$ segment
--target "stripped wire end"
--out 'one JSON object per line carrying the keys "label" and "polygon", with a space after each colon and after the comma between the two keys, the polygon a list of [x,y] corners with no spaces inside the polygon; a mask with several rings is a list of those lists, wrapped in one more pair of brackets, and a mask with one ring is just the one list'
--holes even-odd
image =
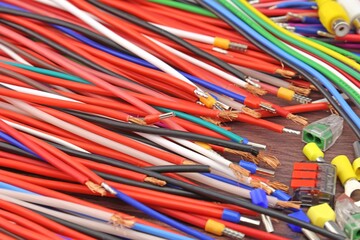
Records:
{"label": "stripped wire end", "polygon": [[267,91],[263,89],[256,87],[252,85],[248,84],[245,88],[245,90],[246,90],[252,94],[255,95],[263,96],[263,95],[267,94]]}
{"label": "stripped wire end", "polygon": [[275,169],[279,166],[281,165],[281,164],[278,158],[274,156],[270,155],[266,155],[262,152],[260,152],[257,157],[259,160],[272,168]]}
{"label": "stripped wire end", "polygon": [[241,112],[254,118],[261,118],[261,113],[258,112],[254,110],[247,107],[243,107],[241,110]]}
{"label": "stripped wire end", "polygon": [[229,166],[229,167],[233,172],[236,177],[241,181],[244,176],[246,177],[250,176],[250,171],[249,171],[242,167],[237,164],[233,163],[232,162]]}
{"label": "stripped wire end", "polygon": [[130,116],[128,119],[128,122],[133,123],[140,125],[147,125],[145,121],[142,119]]}
{"label": "stripped wire end", "polygon": [[134,219],[136,218],[132,216],[130,216],[122,217],[115,213],[111,218],[110,220],[111,224],[112,224],[116,227],[120,226],[120,227],[124,226],[128,228],[132,228],[133,227],[135,223]]}
{"label": "stripped wire end", "polygon": [[161,180],[154,177],[145,177],[144,182],[150,183],[157,186],[165,186],[167,184],[166,181]]}
{"label": "stripped wire end", "polygon": [[197,165],[197,163],[193,161],[187,159],[183,161],[182,164],[183,165]]}
{"label": "stripped wire end", "polygon": [[218,117],[225,120],[230,121],[236,120],[238,117],[238,112],[234,111],[221,111],[218,115]]}
{"label": "stripped wire end", "polygon": [[292,85],[290,85],[289,87],[288,85],[288,89],[292,90],[298,94],[305,96],[309,96],[309,93],[310,95],[312,89],[307,88],[303,88]]}
{"label": "stripped wire end", "polygon": [[221,127],[222,122],[220,120],[212,118],[206,117],[199,117],[202,119],[213,124],[217,126],[220,126]]}
{"label": "stripped wire end", "polygon": [[296,76],[296,73],[292,71],[280,68],[279,68],[277,69],[276,69],[275,73],[280,75],[281,76],[285,78],[292,78]]}
{"label": "stripped wire end", "polygon": [[283,183],[276,181],[272,181],[274,182],[268,182],[267,184],[271,187],[278,190],[283,190],[281,191],[287,192],[289,191],[289,187]]}
{"label": "stripped wire end", "polygon": [[306,126],[308,123],[307,119],[303,117],[302,117],[291,113],[287,115],[286,118],[294,122],[295,123],[300,124],[298,125]]}
{"label": "stripped wire end", "polygon": [[219,101],[216,101],[213,107],[218,110],[230,110],[231,108],[231,107]]}
{"label": "stripped wire end", "polygon": [[224,151],[228,153],[235,154],[233,155],[238,155],[247,160],[252,162],[256,164],[259,164],[259,159],[250,153],[236,150],[231,149],[227,148],[225,148]]}
{"label": "stripped wire end", "polygon": [[85,185],[89,188],[91,192],[100,194],[102,196],[106,196],[106,190],[101,186],[91,181],[87,181],[86,183],[85,181]]}
{"label": "stripped wire end", "polygon": [[282,208],[291,209],[300,209],[301,207],[300,203],[299,202],[289,201],[278,201],[277,203],[277,207],[278,206]]}
{"label": "stripped wire end", "polygon": [[319,91],[316,87],[315,85],[311,84],[310,83],[309,88],[313,91],[317,91],[318,92]]}
{"label": "stripped wire end", "polygon": [[335,39],[336,36],[327,32],[323,31],[317,31],[317,35],[321,36],[322,37],[330,38]]}

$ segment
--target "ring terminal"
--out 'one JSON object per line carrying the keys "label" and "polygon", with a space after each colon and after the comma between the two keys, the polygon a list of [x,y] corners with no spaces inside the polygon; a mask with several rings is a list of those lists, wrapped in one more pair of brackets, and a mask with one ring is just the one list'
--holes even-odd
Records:
{"label": "ring terminal", "polygon": [[339,225],[340,227],[350,240],[356,240],[360,239],[360,207],[356,206],[352,199],[347,196],[344,193],[338,197],[335,208],[336,216],[336,221]]}
{"label": "ring terminal", "polygon": [[342,133],[343,129],[343,118],[333,113],[332,115],[314,122],[310,124],[303,129],[302,136],[302,141],[306,143],[312,142],[316,143],[322,151],[325,151],[331,147]]}
{"label": "ring terminal", "polygon": [[356,177],[355,173],[349,159],[344,155],[340,155],[336,157],[330,163],[337,167],[336,168],[337,175],[345,189],[345,194],[351,198],[357,203],[355,204],[360,204],[360,184]]}
{"label": "ring terminal", "polygon": [[360,141],[355,141],[353,144],[355,159],[352,164],[353,165],[353,169],[357,178],[357,180],[360,180]]}
{"label": "ring terminal", "polygon": [[319,227],[324,228],[336,234],[343,235],[345,239],[346,237],[341,228],[339,227],[335,221],[336,217],[336,215],[334,211],[329,204],[325,203],[319,205],[313,206],[308,209],[307,215],[311,221],[311,223]]}

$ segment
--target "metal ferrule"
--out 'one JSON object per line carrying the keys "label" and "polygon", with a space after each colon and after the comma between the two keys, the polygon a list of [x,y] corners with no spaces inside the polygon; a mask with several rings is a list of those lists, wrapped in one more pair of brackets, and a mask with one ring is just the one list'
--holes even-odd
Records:
{"label": "metal ferrule", "polygon": [[312,99],[302,95],[296,94],[294,94],[293,99],[294,100],[300,103],[305,104],[309,103],[313,100]]}
{"label": "metal ferrule", "polygon": [[228,228],[225,228],[223,232],[223,236],[229,237],[231,239],[243,239],[245,236],[246,235],[242,233]]}
{"label": "metal ferrule", "polygon": [[248,48],[248,46],[244,44],[234,42],[230,42],[229,49],[241,51],[246,51]]}
{"label": "metal ferrule", "polygon": [[253,219],[241,216],[240,218],[240,222],[248,223],[251,224],[256,225],[260,225],[260,221],[258,220]]}
{"label": "metal ferrule", "polygon": [[338,19],[334,21],[332,25],[332,28],[335,33],[336,36],[338,37],[342,37],[349,33],[350,27],[348,23],[342,19]]}
{"label": "metal ferrule", "polygon": [[329,221],[325,223],[324,227],[331,232],[332,232],[336,234],[341,235],[346,238],[347,237],[344,233],[340,228],[336,222],[332,221]]}
{"label": "metal ferrule", "polygon": [[257,171],[257,173],[265,175],[272,176],[276,173],[274,172],[276,171],[264,168],[258,167],[256,171]]}
{"label": "metal ferrule", "polygon": [[302,231],[304,235],[305,235],[308,240],[320,240],[320,238],[313,232],[306,229],[302,228]]}
{"label": "metal ferrule", "polygon": [[274,232],[274,228],[270,217],[266,215],[262,214],[261,213],[261,218],[264,225],[266,231],[270,233],[273,232]]}
{"label": "metal ferrule", "polygon": [[283,132],[285,133],[296,134],[294,135],[299,135],[302,133],[300,131],[287,128],[283,128]]}
{"label": "metal ferrule", "polygon": [[267,146],[262,144],[251,142],[250,141],[246,144],[253,147],[255,147],[262,150],[266,150]]}

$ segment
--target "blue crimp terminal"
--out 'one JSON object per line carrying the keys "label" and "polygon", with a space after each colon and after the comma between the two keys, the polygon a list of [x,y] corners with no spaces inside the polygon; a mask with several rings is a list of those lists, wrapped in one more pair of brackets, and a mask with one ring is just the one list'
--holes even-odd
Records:
{"label": "blue crimp terminal", "polygon": [[[292,217],[307,223],[310,223],[310,220],[306,214],[301,210],[299,211],[297,211],[287,215],[291,217]],[[294,232],[298,232],[298,233],[302,232],[302,228],[296,225],[292,224],[288,224],[289,228]]]}
{"label": "blue crimp terminal", "polygon": [[239,163],[240,166],[248,170],[248,172],[249,170],[251,174],[255,174],[257,169],[257,165],[251,162],[243,160],[240,160]]}
{"label": "blue crimp terminal", "polygon": [[255,189],[250,191],[250,196],[253,204],[266,208],[268,208],[268,203],[267,196],[266,192],[262,189]]}
{"label": "blue crimp terminal", "polygon": [[222,216],[222,220],[229,221],[229,222],[238,223],[240,222],[241,214],[235,211],[227,209],[224,209],[223,212]]}
{"label": "blue crimp terminal", "polygon": [[285,192],[281,190],[275,190],[271,195],[282,201],[290,201],[292,197]]}

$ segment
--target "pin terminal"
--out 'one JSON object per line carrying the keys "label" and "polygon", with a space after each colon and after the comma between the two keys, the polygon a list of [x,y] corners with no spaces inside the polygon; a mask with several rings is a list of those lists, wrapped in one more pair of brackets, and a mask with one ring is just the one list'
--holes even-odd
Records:
{"label": "pin terminal", "polygon": [[[306,229],[305,229],[293,224],[288,224],[289,228],[294,232],[298,232],[298,233],[302,232],[309,240],[320,240],[320,238],[314,233]],[[310,220],[305,213],[301,210],[300,211],[294,212],[290,214],[287,215],[294,218],[295,218],[304,222],[310,223]]]}
{"label": "pin terminal", "polygon": [[353,169],[357,178],[357,180],[360,180],[360,141],[355,141],[353,144],[355,159],[352,164],[353,165]]}
{"label": "pin terminal", "polygon": [[307,158],[310,161],[325,162],[324,158],[324,154],[320,149],[316,143],[310,142],[305,145],[303,149],[303,153]]}
{"label": "pin terminal", "polygon": [[310,219],[312,224],[322,228],[325,228],[330,231],[336,234],[342,235],[346,238],[345,234],[343,232],[340,228],[336,223],[335,221],[336,217],[336,215],[334,211],[329,204],[325,203],[322,204],[310,207],[307,213],[307,215]]}
{"label": "pin terminal", "polygon": [[360,204],[360,184],[356,177],[354,170],[351,164],[349,159],[345,155],[341,155],[336,157],[332,160],[331,164],[335,165],[337,170],[337,175],[343,185],[345,189],[345,194]]}

